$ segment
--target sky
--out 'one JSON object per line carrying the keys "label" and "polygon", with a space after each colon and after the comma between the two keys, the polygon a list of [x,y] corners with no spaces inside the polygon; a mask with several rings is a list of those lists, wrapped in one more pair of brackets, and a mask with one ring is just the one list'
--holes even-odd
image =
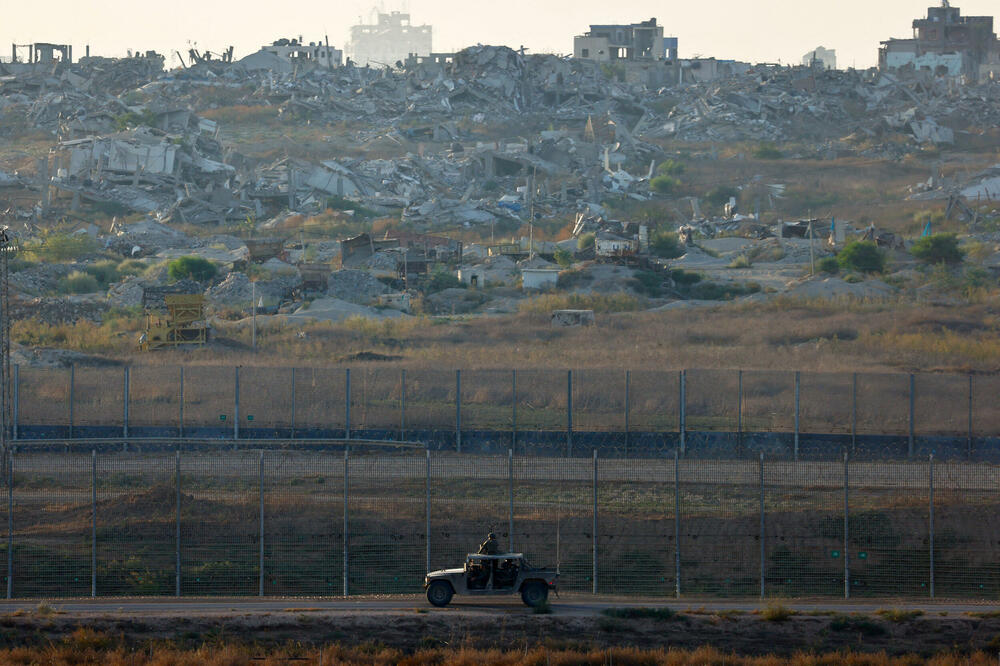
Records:
{"label": "sky", "polygon": [[[660,0],[629,0],[618,3],[594,0],[464,0],[385,0],[379,4],[368,0],[297,0],[293,2],[174,0],[170,3],[124,0],[85,2],[78,0],[47,0],[42,6],[24,2],[9,2],[0,19],[0,56],[10,58],[10,43],[48,42],[73,44],[74,58],[82,56],[88,43],[93,55],[122,56],[129,50],[156,50],[167,57],[167,66],[176,66],[175,49],[186,55],[190,46],[219,53],[232,44],[238,59],[281,37],[303,37],[306,42],[322,40],[327,35],[332,46],[343,48],[351,26],[371,16],[373,9],[410,11],[413,23],[434,26],[434,51],[449,52],[476,43],[525,47],[531,52],[572,53],[573,36],[587,31],[589,24],[630,23],[656,17],[668,36],[679,37],[681,57],[703,56],[758,62],[798,63],[804,54],[819,46],[836,49],[839,68],[875,66],[879,42],[892,37],[905,38],[912,35],[911,20],[925,15],[933,0],[840,0],[834,3],[790,2],[786,0],[706,0],[684,3],[667,3]],[[995,0],[958,0],[963,15],[996,15],[998,6]]]}

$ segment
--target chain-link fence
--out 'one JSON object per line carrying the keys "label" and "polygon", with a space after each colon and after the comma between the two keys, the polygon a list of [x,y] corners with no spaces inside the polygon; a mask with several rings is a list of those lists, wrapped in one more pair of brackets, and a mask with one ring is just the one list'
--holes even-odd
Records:
{"label": "chain-link fence", "polygon": [[1000,383],[997,376],[817,373],[787,371],[657,370],[410,370],[372,366],[351,369],[260,367],[140,367],[15,369],[13,435],[15,440],[128,438],[283,439],[359,439],[427,442],[431,449],[500,454],[512,447],[516,452],[585,457],[596,447],[602,457],[646,457],[681,450],[685,457],[717,458],[721,452],[753,461],[762,451],[770,455],[837,458],[846,442],[853,459],[937,454],[940,459],[1000,459],[1000,404],[995,399]]}
{"label": "chain-link fence", "polygon": [[1000,593],[1000,466],[982,462],[938,461],[932,455],[906,460],[803,459],[686,459],[679,454],[640,458],[601,457],[595,449],[586,457],[463,454],[411,448],[383,449],[370,446],[360,449],[146,453],[13,453],[0,514],[8,533],[0,541],[0,568],[11,597],[277,595],[321,596],[420,593],[425,571],[460,566],[489,530],[497,532],[503,546],[525,555],[530,563],[558,568],[562,590],[600,594],[725,598],[818,596],[995,599]]}

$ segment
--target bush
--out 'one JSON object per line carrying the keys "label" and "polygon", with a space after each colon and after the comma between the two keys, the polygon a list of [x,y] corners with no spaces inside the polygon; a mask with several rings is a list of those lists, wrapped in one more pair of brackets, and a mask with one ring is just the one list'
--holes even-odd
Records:
{"label": "bush", "polygon": [[658,175],[651,180],[650,183],[651,188],[656,192],[660,194],[668,194],[675,190],[680,185],[680,181],[669,175]]}
{"label": "bush", "polygon": [[940,233],[922,237],[911,246],[911,254],[918,259],[927,263],[937,264],[939,263],[956,264],[963,261],[965,253],[959,246],[956,234],[952,233]]}
{"label": "bush", "polygon": [[881,636],[887,633],[885,628],[879,624],[867,618],[847,616],[838,616],[831,621],[830,625],[830,629],[837,632],[846,631],[854,632],[866,636]]}
{"label": "bush", "polygon": [[677,176],[683,174],[686,168],[684,164],[672,159],[668,159],[659,165],[657,169],[657,175]]}
{"label": "bush", "polygon": [[578,247],[580,251],[585,250],[594,247],[595,241],[595,233],[586,233],[579,236],[578,241]]}
{"label": "bush", "polygon": [[875,613],[888,621],[895,623],[907,622],[923,615],[923,610],[881,609]]}
{"label": "bush", "polygon": [[752,154],[756,159],[767,160],[772,160],[781,159],[783,155],[781,151],[772,143],[765,142],[760,144],[753,150]]}
{"label": "bush", "polygon": [[729,202],[730,198],[739,198],[739,191],[736,187],[728,186],[717,186],[706,193],[704,197],[707,202],[717,206],[722,206]]}
{"label": "bush", "polygon": [[31,256],[39,261],[48,262],[64,262],[95,251],[97,246],[95,240],[87,234],[52,234],[45,238],[39,244],[30,244],[24,248]]}
{"label": "bush", "polygon": [[566,250],[560,247],[554,252],[554,258],[557,264],[562,268],[567,269],[571,267],[573,263],[573,255]]}
{"label": "bush", "polygon": [[96,277],[90,274],[78,271],[74,271],[66,277],[59,280],[58,287],[60,293],[67,294],[83,294],[96,292],[100,290],[100,285]]}
{"label": "bush", "polygon": [[465,288],[466,286],[458,277],[451,273],[441,266],[437,266],[430,274],[424,285],[424,293],[429,295],[435,293],[451,288]]}
{"label": "bush", "polygon": [[796,613],[792,610],[779,604],[773,604],[775,605],[770,605],[761,612],[761,618],[766,621],[771,622],[783,622],[789,619]]}
{"label": "bush", "polygon": [[650,241],[650,249],[655,256],[666,259],[676,258],[682,256],[685,252],[680,242],[679,234],[673,232],[661,231],[654,234]]}
{"label": "bush", "polygon": [[663,292],[663,275],[654,271],[640,270],[635,273],[634,278],[630,281],[633,289],[642,294],[648,297],[656,298],[661,296]]}
{"label": "bush", "polygon": [[837,258],[832,256],[830,257],[825,257],[819,260],[816,265],[818,270],[821,272],[831,274],[837,274],[840,267]]}
{"label": "bush", "polygon": [[216,276],[217,270],[216,265],[204,258],[192,256],[184,256],[170,262],[168,266],[168,276],[171,281],[177,281],[183,279],[190,279],[201,282],[209,280]]}
{"label": "bush", "polygon": [[703,278],[702,274],[694,272],[679,269],[671,272],[671,277],[675,283],[680,286],[690,286],[699,283]]}
{"label": "bush", "polygon": [[885,254],[878,248],[874,242],[866,241],[852,241],[847,244],[837,256],[838,265],[843,269],[866,273],[881,273],[885,270],[886,260]]}
{"label": "bush", "polygon": [[129,259],[121,263],[118,267],[118,272],[121,277],[130,276],[135,276],[143,274],[149,266],[145,262],[133,259]]}
{"label": "bush", "polygon": [[752,267],[752,261],[750,257],[746,254],[741,254],[734,259],[728,266],[728,268],[733,269],[743,269]]}
{"label": "bush", "polygon": [[86,273],[93,276],[97,280],[100,285],[105,286],[117,281],[120,275],[117,262],[110,260],[104,260],[93,263],[85,268]]}

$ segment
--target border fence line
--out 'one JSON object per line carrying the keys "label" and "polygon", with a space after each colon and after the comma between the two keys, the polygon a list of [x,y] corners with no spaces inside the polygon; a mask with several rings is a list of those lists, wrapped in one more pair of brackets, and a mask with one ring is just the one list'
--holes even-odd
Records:
{"label": "border fence line", "polygon": [[92,596],[338,596],[420,592],[425,570],[458,566],[489,530],[532,562],[559,568],[562,589],[595,594],[735,598],[812,596],[995,599],[1000,593],[1000,498],[996,497],[1000,465],[922,458],[887,460],[772,459],[761,452],[756,459],[685,459],[679,454],[650,458],[606,458],[593,448],[588,458],[521,456],[511,449],[499,456],[427,450],[356,450],[345,445],[341,451],[240,450],[236,452],[90,453],[12,453],[7,478],[6,598]]}
{"label": "border fence line", "polygon": [[365,367],[350,369],[231,367],[18,368],[13,367],[13,416],[8,432],[25,446],[42,441],[113,439],[140,442],[175,440],[420,440],[435,449],[500,454],[510,448],[570,457],[588,456],[594,447],[605,457],[651,456],[678,448],[683,456],[717,457],[720,450],[753,460],[761,453],[794,459],[821,451],[833,460],[847,443],[854,459],[891,449],[893,455],[1000,460],[1000,375],[809,373],[798,371],[694,370],[424,370]]}

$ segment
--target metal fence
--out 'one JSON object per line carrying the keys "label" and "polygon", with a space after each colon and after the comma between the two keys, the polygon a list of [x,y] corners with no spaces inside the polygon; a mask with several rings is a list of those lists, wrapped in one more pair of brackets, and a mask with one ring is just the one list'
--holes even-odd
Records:
{"label": "metal fence", "polygon": [[986,375],[808,373],[775,371],[687,370],[683,371],[419,370],[373,367],[351,369],[266,367],[142,366],[56,369],[14,368],[14,439],[196,437],[239,439],[294,438],[421,440],[438,449],[501,453],[512,447],[520,454],[531,448],[569,456],[587,455],[595,446],[604,455],[627,457],[680,449],[684,455],[716,456],[720,446],[752,459],[760,452],[838,456],[846,442],[854,458],[887,448],[911,457],[934,452],[940,457],[1000,457],[1000,376]]}
{"label": "metal fence", "polygon": [[424,571],[459,565],[491,528],[511,551],[523,551],[531,563],[559,567],[562,590],[601,594],[736,598],[820,596],[995,599],[1000,592],[1000,465],[933,459],[893,461],[815,460],[689,460],[677,455],[639,459],[575,457],[484,456],[416,449],[344,451],[240,451],[189,453],[15,453],[4,484],[7,533],[0,551],[8,597],[259,595],[343,595],[420,593]]}

